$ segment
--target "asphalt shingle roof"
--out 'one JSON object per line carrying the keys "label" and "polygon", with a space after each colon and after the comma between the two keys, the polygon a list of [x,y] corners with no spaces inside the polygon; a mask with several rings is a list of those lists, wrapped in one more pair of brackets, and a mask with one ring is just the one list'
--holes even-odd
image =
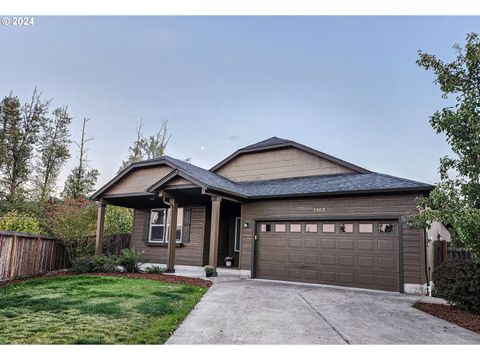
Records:
{"label": "asphalt shingle roof", "polygon": [[239,150],[253,150],[258,148],[262,148],[272,146],[291,143],[291,141],[289,140],[276,137],[272,137],[267,139],[248,146],[242,148]]}
{"label": "asphalt shingle roof", "polygon": [[208,187],[212,187],[217,189],[235,193],[246,198],[295,195],[318,194],[378,191],[414,190],[419,189],[425,190],[431,187],[431,185],[415,181],[384,174],[376,173],[340,174],[334,175],[312,176],[270,180],[242,182],[234,182],[213,172],[174,158],[167,156],[163,156],[165,160],[170,162],[181,171],[203,183]]}

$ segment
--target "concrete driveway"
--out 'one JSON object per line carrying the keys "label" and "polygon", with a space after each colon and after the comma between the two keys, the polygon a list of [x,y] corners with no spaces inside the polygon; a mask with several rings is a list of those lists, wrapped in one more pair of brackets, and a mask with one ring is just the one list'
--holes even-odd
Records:
{"label": "concrete driveway", "polygon": [[393,293],[345,289],[245,279],[222,282],[216,282],[168,341],[167,344],[480,344],[480,336],[474,333],[415,309],[411,307],[420,297]]}

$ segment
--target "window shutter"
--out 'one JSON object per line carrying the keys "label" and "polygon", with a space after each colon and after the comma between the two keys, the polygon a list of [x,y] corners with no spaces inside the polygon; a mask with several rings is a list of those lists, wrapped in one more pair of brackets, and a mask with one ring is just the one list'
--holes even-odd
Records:
{"label": "window shutter", "polygon": [[192,209],[190,208],[184,208],[183,211],[183,217],[182,236],[182,240],[181,238],[182,243],[189,243],[190,241],[190,235],[191,219],[191,215]]}
{"label": "window shutter", "polygon": [[144,222],[143,233],[142,238],[145,243],[148,243],[149,239],[150,221],[150,209],[146,209],[144,212]]}

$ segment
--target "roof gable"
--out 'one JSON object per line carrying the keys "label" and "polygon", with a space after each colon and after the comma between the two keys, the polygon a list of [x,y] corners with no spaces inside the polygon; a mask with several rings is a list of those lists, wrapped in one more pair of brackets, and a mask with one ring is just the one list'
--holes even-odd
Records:
{"label": "roof gable", "polygon": [[236,151],[209,170],[212,171],[217,171],[238,157],[242,155],[268,151],[284,148],[295,148],[331,162],[351,170],[352,172],[363,173],[370,173],[370,171],[330,155],[311,148],[293,141],[276,137],[272,137],[267,139],[240,149]]}

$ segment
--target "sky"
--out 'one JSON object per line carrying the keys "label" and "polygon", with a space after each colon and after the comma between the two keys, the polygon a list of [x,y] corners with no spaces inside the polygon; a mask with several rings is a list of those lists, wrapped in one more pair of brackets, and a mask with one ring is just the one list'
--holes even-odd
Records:
{"label": "sky", "polygon": [[[444,136],[436,134],[427,120],[435,111],[450,104],[449,100],[442,99],[432,73],[419,68],[415,63],[419,48],[450,62],[453,58],[452,44],[463,44],[467,32],[480,32],[480,17],[418,17],[35,17],[33,27],[0,26],[0,96],[7,96],[11,91],[25,102],[35,86],[52,102],[51,108],[67,105],[74,119],[71,129],[73,139],[79,139],[82,117],[90,118],[86,132],[95,138],[89,145],[90,166],[100,171],[98,188],[114,176],[134,139],[139,122],[143,118],[145,135],[156,133],[162,120],[168,120],[168,131],[172,135],[166,154],[180,159],[191,158],[194,164],[208,169],[239,148],[273,136],[290,139],[373,171],[430,183],[438,181],[439,158],[451,152]],[[58,182],[63,182],[76,161],[76,150],[72,144],[72,154]]]}

